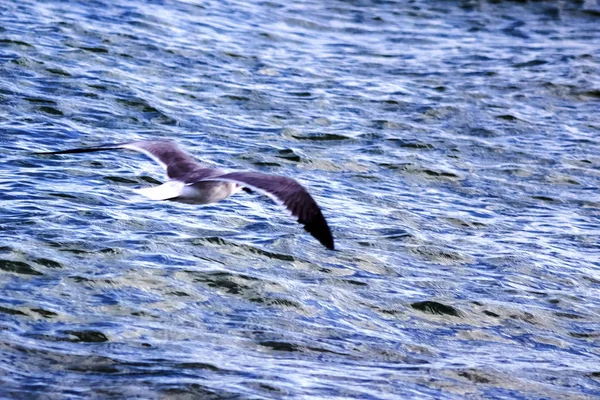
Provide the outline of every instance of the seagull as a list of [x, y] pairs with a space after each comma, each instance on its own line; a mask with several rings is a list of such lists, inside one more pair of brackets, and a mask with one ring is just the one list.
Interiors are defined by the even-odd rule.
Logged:
[[169, 179], [162, 185], [134, 190], [140, 194], [152, 200], [165, 200], [191, 204], [207, 204], [220, 201], [242, 190], [249, 192], [255, 191], [267, 196], [275, 202], [285, 207], [309, 233], [328, 249], [334, 250], [334, 240], [329, 227], [317, 203], [304, 187], [292, 178], [249, 171], [227, 172], [218, 168], [208, 168], [197, 161], [172, 141], [164, 140], [145, 140], [125, 143], [103, 145], [48, 152], [34, 153], [41, 155], [52, 155], [97, 152], [126, 149], [142, 153], [156, 162], [164, 168]]

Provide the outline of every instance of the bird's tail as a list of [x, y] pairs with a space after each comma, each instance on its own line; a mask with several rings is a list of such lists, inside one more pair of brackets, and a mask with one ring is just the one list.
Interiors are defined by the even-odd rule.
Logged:
[[135, 189], [135, 192], [144, 196], [152, 200], [167, 200], [176, 198], [182, 195], [183, 191], [185, 187], [185, 183], [180, 181], [172, 180], [161, 185], [153, 187], [147, 188]]

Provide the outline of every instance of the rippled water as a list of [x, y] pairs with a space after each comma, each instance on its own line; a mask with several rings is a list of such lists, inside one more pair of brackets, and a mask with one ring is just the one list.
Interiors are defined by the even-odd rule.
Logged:
[[[16, 398], [432, 398], [591, 398], [600, 395], [600, 11], [595, 1], [301, 1], [24, 1], [0, 4], [0, 398]], [[206, 163], [286, 175], [303, 182], [320, 202], [336, 237], [338, 251], [327, 251], [275, 206], [255, 195], [240, 194], [217, 204], [204, 207], [146, 201], [132, 195], [132, 189], [163, 181], [161, 169], [139, 154], [116, 153], [34, 156], [31, 152], [152, 138], [172, 138]]]

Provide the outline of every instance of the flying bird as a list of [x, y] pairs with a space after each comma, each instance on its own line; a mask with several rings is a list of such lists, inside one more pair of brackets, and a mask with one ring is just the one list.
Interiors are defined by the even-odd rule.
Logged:
[[258, 192], [267, 196], [277, 203], [282, 205], [302, 224], [306, 230], [328, 249], [334, 250], [334, 240], [329, 227], [317, 203], [304, 187], [292, 178], [249, 171], [227, 172], [218, 168], [206, 168], [172, 141], [149, 140], [115, 144], [107, 144], [94, 147], [88, 147], [49, 152], [35, 153], [42, 155], [51, 155], [96, 152], [125, 149], [140, 152], [152, 159], [164, 168], [169, 179], [162, 185], [147, 188], [135, 189], [138, 193], [153, 200], [166, 200], [192, 204], [207, 204], [220, 201], [241, 190]]

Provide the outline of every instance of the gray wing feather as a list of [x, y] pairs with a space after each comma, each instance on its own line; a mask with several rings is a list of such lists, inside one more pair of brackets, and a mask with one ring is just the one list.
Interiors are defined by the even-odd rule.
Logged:
[[179, 147], [176, 143], [169, 141], [141, 141], [139, 142], [132, 142], [122, 147], [125, 148], [142, 152], [163, 166], [167, 172], [167, 176], [172, 179], [178, 179], [190, 171], [201, 168], [201, 165], [191, 156]]

